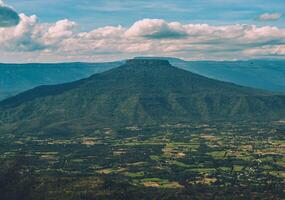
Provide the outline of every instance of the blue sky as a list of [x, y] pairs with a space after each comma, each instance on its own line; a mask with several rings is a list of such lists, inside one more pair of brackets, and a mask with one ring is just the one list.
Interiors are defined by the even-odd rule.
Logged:
[[33, 62], [106, 61], [130, 58], [137, 56], [170, 56], [190, 60], [237, 60], [260, 59], [285, 59], [285, 0], [154, 0], [46, 0], [0, 0], [0, 62]]
[[284, 0], [173, 0], [98, 0], [50, 0], [46, 1], [38, 0], [6, 0], [6, 3], [13, 6], [18, 12], [22, 12], [28, 15], [36, 14], [42, 22], [53, 22], [62, 19], [67, 18], [80, 24], [81, 28], [85, 30], [90, 30], [94, 28], [109, 25], [123, 25], [128, 26], [138, 20], [145, 18], [154, 18], [163, 19], [169, 21], [178, 21], [182, 23], [206, 23], [216, 25], [242, 23], [240, 24], [276, 25], [281, 27], [285, 27], [285, 18], [272, 22], [266, 22], [257, 20], [258, 16], [264, 13], [283, 13], [285, 10], [285, 4]]

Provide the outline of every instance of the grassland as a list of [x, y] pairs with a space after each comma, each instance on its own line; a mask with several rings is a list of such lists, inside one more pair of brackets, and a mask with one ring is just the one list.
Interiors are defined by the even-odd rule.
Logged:
[[[20, 194], [23, 199], [38, 199], [42, 198], [50, 200], [57, 199], [179, 199], [284, 199], [285, 177], [285, 124], [280, 122], [269, 122], [259, 123], [249, 122], [231, 123], [161, 125], [157, 127], [127, 127], [115, 130], [109, 128], [94, 130], [70, 137], [51, 136], [43, 135], [14, 135], [4, 134], [0, 135], [0, 151], [1, 171], [0, 192], [9, 199], [12, 191]], [[22, 194], [19, 188], [23, 183], [31, 192]], [[13, 169], [13, 173], [9, 173], [9, 169]], [[11, 177], [18, 183], [12, 182]], [[14, 190], [8, 188], [15, 186]]]

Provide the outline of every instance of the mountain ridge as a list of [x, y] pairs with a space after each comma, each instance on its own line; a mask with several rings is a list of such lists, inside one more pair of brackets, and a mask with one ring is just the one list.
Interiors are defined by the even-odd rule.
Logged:
[[[0, 100], [13, 96], [25, 91], [41, 85], [51, 85], [65, 83], [82, 79], [90, 76], [95, 73], [100, 73], [117, 67], [123, 64], [125, 61], [117, 61], [119, 62], [105, 63], [86, 63], [82, 62], [70, 63], [53, 63], [47, 64], [43, 63], [35, 64], [0, 64]], [[184, 61], [180, 59], [172, 58], [163, 58], [170, 61], [171, 64], [177, 67], [214, 79], [254, 88], [257, 88], [274, 92], [285, 92], [285, 62], [281, 60], [275, 60], [271, 61], [263, 60], [235, 61]], [[147, 58], [151, 60], [155, 58]]]
[[[105, 72], [93, 75], [85, 79], [70, 83], [52, 86], [42, 86], [0, 102], [0, 123], [5, 124], [16, 124], [17, 129], [40, 131], [53, 129], [60, 130], [75, 126], [94, 126], [98, 127], [115, 126], [140, 125], [167, 123], [177, 123], [183, 121], [234, 120], [271, 120], [285, 117], [285, 96], [211, 79], [171, 66], [168, 61], [152, 60], [130, 60], [123, 65]], [[69, 128], [69, 132], [75, 128]]]
[[[44, 93], [43, 95], [48, 96], [48, 95], [57, 94], [73, 88], [74, 87], [83, 83], [84, 82], [92, 79], [98, 77], [98, 74], [94, 74], [89, 77], [75, 81], [67, 83], [51, 85], [43, 85], [39, 86], [15, 96], [4, 100], [0, 101], [0, 106], [2, 105], [3, 106], [7, 105], [12, 101], [16, 101], [14, 100], [21, 99], [18, 101], [23, 101], [23, 99], [29, 100], [30, 99], [38, 97], [42, 97], [41, 94]], [[127, 66], [129, 70], [133, 70], [136, 65], [142, 65], [144, 68], [144, 71], [146, 71], [145, 69], [152, 70], [157, 70], [157, 68], [163, 66], [164, 68], [167, 67], [175, 68], [177, 70], [183, 70], [183, 71], [198, 77], [203, 78], [217, 82], [216, 80], [209, 78], [204, 77], [200, 75], [181, 69], [172, 66], [167, 60], [153, 59], [148, 58], [148, 59], [137, 58], [135, 59], [131, 59], [126, 61], [126, 64], [121, 66], [118, 70], [118, 68], [111, 69], [105, 72], [102, 72], [103, 75], [115, 72], [116, 74], [120, 69], [126, 70], [126, 67], [124, 68], [122, 67]], [[241, 86], [238, 85], [233, 83], [221, 81], [219, 81], [232, 86], [236, 86], [241, 89], [241, 88], [245, 88], [249, 89], [249, 87]], [[262, 94], [271, 94], [273, 93], [269, 91], [257, 90], [259, 89], [250, 88], [253, 90], [258, 91]], [[33, 97], [33, 92], [39, 92], [37, 96]], [[17, 104], [13, 104], [13, 106], [17, 106]], [[153, 66], [154, 63], [157, 66]], [[159, 76], [162, 74], [156, 74]], [[55, 90], [52, 89], [55, 88]], [[44, 92], [42, 91], [45, 90]]]

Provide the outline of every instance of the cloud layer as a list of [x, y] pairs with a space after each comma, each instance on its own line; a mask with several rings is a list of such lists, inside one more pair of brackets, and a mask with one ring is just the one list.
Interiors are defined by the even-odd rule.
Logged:
[[187, 32], [186, 32], [181, 24], [177, 22], [169, 23], [161, 19], [144, 19], [134, 23], [134, 25], [127, 30], [126, 35], [126, 36], [133, 37], [142, 37], [155, 39], [172, 38], [186, 37], [187, 36]]
[[[135, 56], [173, 56], [191, 60], [218, 60], [259, 58], [270, 57], [279, 58], [285, 56], [285, 29], [280, 28], [273, 26], [266, 26], [246, 25], [240, 24], [220, 26], [214, 26], [206, 24], [184, 24], [177, 22], [170, 22], [160, 19], [145, 19], [137, 21], [131, 27], [115, 26], [109, 26], [98, 28], [88, 32], [79, 32], [76, 23], [67, 19], [61, 20], [53, 24], [39, 23], [36, 16], [27, 16], [24, 14], [20, 14], [20, 21], [17, 26], [8, 28], [0, 28], [0, 60], [3, 62], [47, 62], [70, 61], [105, 61], [128, 58]], [[17, 61], [12, 59], [17, 57]]]
[[283, 16], [282, 15], [281, 13], [265, 13], [259, 16], [259, 20], [264, 21], [274, 21], [279, 19]]
[[12, 10], [14, 9], [4, 4], [5, 3], [1, 0], [0, 1], [0, 27], [8, 27], [15, 26], [19, 23], [20, 19], [16, 11]]

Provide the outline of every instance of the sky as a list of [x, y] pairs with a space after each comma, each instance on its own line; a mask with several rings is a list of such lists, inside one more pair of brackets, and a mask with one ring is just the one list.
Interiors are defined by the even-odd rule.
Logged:
[[285, 55], [285, 0], [159, 0], [50, 0], [46, 1], [38, 0], [0, 0], [0, 62], [22, 63], [27, 62], [71, 62], [75, 61], [90, 62], [97, 62], [121, 60], [138, 56], [151, 56], [176, 57], [187, 60], [237, 60], [260, 59], [283, 59]]

